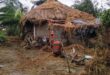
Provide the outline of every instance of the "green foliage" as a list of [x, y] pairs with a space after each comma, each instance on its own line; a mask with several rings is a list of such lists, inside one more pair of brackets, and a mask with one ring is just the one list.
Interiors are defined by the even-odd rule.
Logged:
[[[0, 16], [0, 20], [1, 24], [5, 25], [6, 27], [7, 25], [8, 31], [9, 34], [11, 31], [11, 35], [18, 35], [19, 29], [16, 29], [20, 27], [18, 26], [19, 24], [19, 19], [20, 21], [22, 14], [23, 16], [22, 8], [21, 10], [20, 5], [18, 8], [16, 1], [17, 0], [9, 0], [5, 3], [6, 5], [6, 6], [1, 8], [0, 11], [1, 12]], [[18, 34], [15, 34], [16, 33]]]
[[84, 0], [82, 3], [73, 5], [74, 8], [75, 6], [75, 8], [88, 13], [90, 14], [94, 14], [92, 15], [97, 16], [97, 12], [98, 12], [97, 8], [94, 8], [93, 3], [92, 4], [91, 0]]
[[0, 42], [5, 42], [7, 40], [5, 32], [1, 31], [0, 32]]
[[107, 28], [108, 27], [110, 27], [110, 9], [106, 10], [101, 14], [100, 19], [101, 17], [101, 21], [103, 25], [103, 26]]
[[47, 0], [40, 0], [38, 1], [34, 4], [39, 5], [45, 2]]
[[7, 34], [10, 35], [14, 35], [12, 36], [19, 35], [20, 35], [20, 29], [18, 25], [11, 25], [7, 27]]

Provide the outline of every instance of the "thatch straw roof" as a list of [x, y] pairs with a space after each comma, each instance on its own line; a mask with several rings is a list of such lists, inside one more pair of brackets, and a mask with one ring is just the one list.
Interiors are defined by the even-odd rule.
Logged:
[[35, 24], [39, 22], [40, 20], [40, 22], [43, 21], [50, 19], [54, 19], [65, 20], [71, 21], [70, 20], [72, 21], [76, 19], [82, 19], [87, 22], [90, 22], [95, 23], [95, 17], [94, 17], [91, 15], [87, 13], [80, 11], [76, 9], [74, 9], [63, 4], [62, 4], [59, 2], [55, 0], [47, 0], [46, 2], [33, 9], [28, 13], [21, 19], [21, 26], [24, 26], [27, 20], [33, 22]]

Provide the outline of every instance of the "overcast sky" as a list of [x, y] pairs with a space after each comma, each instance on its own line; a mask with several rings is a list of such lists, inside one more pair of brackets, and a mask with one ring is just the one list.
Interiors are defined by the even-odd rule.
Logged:
[[73, 5], [74, 1], [75, 0], [57, 0], [63, 3], [64, 4], [68, 5], [69, 6]]
[[[110, 6], [107, 5], [108, 2], [110, 5], [110, 0], [92, 0], [93, 4], [97, 5], [99, 9], [100, 8], [104, 7], [102, 8], [109, 9], [110, 7]], [[23, 5], [23, 6], [28, 8], [29, 11], [33, 5], [32, 2], [33, 1], [37, 1], [35, 0], [19, 0]], [[68, 6], [72, 6], [75, 2], [79, 2], [83, 0], [57, 0], [60, 2]], [[0, 8], [2, 5], [3, 4], [0, 4]], [[1, 1], [3, 0], [0, 0]], [[101, 6], [102, 6], [103, 7], [101, 7]]]
[[[98, 8], [102, 8], [100, 7], [103, 6], [103, 8], [108, 9], [110, 8], [110, 6], [107, 5], [108, 1], [110, 4], [110, 0], [92, 0], [93, 3], [97, 5], [98, 5]], [[78, 2], [83, 0], [57, 0], [60, 2], [68, 6], [71, 6], [76, 2], [74, 1]], [[36, 1], [34, 0], [18, 0], [25, 6], [23, 7], [28, 7], [29, 9], [30, 10], [33, 5], [31, 2], [32, 1]], [[97, 3], [98, 3], [99, 4], [97, 4]]]

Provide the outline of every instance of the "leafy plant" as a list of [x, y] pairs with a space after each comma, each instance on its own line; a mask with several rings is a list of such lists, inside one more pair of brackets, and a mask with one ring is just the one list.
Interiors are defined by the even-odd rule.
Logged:
[[[1, 14], [0, 15], [0, 20], [1, 24], [7, 26], [9, 34], [11, 31], [11, 35], [17, 35], [18, 35], [19, 29], [18, 30], [19, 26], [18, 27], [19, 23], [19, 19], [20, 20], [22, 15], [23, 15], [22, 9], [19, 7], [18, 8], [16, 2], [15, 4], [16, 0], [7, 0], [9, 1], [4, 4], [6, 4], [4, 8], [3, 6], [0, 10]], [[17, 34], [16, 33], [17, 31]]]
[[102, 13], [100, 17], [101, 19], [102, 25], [107, 28], [108, 27], [110, 27], [110, 9], [106, 10]]
[[4, 43], [7, 39], [5, 33], [6, 32], [0, 31], [0, 44]]
[[82, 11], [86, 12], [90, 14], [94, 14], [92, 15], [97, 16], [98, 10], [96, 7], [95, 8], [91, 0], [84, 0], [82, 3], [73, 5], [73, 7]]

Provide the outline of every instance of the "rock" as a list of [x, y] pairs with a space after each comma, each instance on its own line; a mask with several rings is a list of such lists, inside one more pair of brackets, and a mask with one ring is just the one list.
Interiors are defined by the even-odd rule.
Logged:
[[0, 65], [0, 68], [3, 68], [4, 66], [5, 65]]

